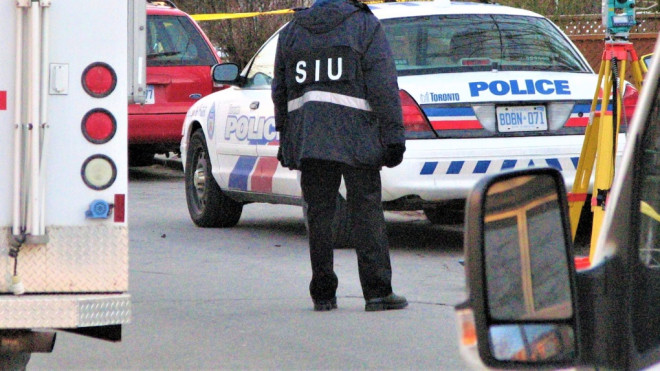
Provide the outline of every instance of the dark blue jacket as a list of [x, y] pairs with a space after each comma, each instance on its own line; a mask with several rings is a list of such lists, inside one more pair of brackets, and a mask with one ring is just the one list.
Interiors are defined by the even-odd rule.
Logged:
[[390, 144], [404, 144], [405, 140], [396, 71], [391, 51], [380, 23], [367, 7], [350, 0], [340, 0], [327, 2], [296, 12], [293, 21], [280, 31], [275, 62], [275, 74], [272, 86], [272, 97], [275, 107], [276, 128], [280, 133], [280, 160], [284, 166], [299, 170], [302, 159], [318, 159], [342, 162], [355, 167], [370, 168], [380, 168], [383, 164], [384, 147]]

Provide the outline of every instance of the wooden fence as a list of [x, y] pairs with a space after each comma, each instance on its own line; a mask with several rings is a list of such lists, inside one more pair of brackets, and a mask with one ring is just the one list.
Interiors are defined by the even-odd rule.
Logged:
[[[582, 52], [589, 62], [594, 70], [598, 73], [602, 57], [602, 53], [604, 49], [605, 29], [602, 24], [602, 18], [598, 13], [593, 15], [571, 15], [555, 17], [550, 17], [571, 39]], [[632, 42], [638, 57], [652, 52], [654, 48], [660, 27], [660, 14], [636, 14], [637, 25], [631, 28], [628, 41]]]

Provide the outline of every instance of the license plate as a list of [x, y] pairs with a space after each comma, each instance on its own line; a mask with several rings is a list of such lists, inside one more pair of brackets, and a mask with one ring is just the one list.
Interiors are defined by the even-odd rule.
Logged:
[[145, 104], [155, 104], [154, 86], [152, 85], [147, 85]]
[[537, 131], [543, 131], [548, 129], [546, 109], [542, 104], [537, 106], [502, 106], [496, 107], [496, 112], [498, 128], [498, 132], [514, 132]]

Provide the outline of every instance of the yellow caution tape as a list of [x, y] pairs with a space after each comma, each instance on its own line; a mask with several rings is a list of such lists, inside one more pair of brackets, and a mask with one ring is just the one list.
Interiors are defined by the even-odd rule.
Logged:
[[264, 15], [270, 15], [287, 14], [295, 12], [293, 9], [282, 9], [284, 10], [279, 10], [260, 12], [233, 13], [227, 13], [205, 14], [194, 14], [190, 16], [196, 21], [207, 21], [229, 19], [247, 18], [259, 16]]
[[641, 203], [641, 212], [646, 215], [659, 222], [660, 222], [660, 214], [656, 211], [647, 203], [643, 201]]
[[[194, 14], [190, 16], [197, 22], [203, 21], [208, 21], [230, 19], [234, 19], [255, 17], [265, 15], [276, 15], [289, 14], [294, 13], [294, 9], [283, 9], [281, 10], [259, 12], [231, 13], [202, 14]], [[386, 1], [381, 0], [379, 1], [366, 1], [363, 3], [370, 4], [382, 3]], [[406, 2], [411, 0], [396, 0], [396, 2]]]

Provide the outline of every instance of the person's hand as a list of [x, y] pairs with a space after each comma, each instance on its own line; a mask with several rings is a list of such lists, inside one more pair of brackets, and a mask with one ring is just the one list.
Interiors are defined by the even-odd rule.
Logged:
[[404, 153], [406, 149], [405, 144], [401, 143], [395, 144], [390, 144], [386, 147], [383, 162], [385, 166], [390, 168], [394, 167], [398, 165], [402, 162]]

